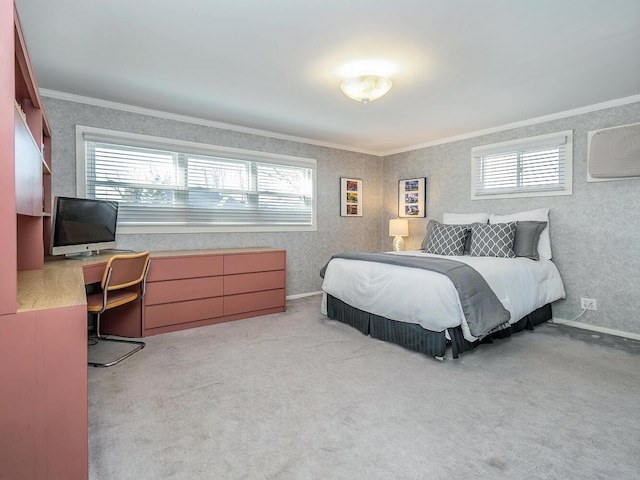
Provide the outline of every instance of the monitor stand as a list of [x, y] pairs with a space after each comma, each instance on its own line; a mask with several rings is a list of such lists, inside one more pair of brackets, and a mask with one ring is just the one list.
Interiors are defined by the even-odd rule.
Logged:
[[89, 251], [77, 253], [71, 253], [65, 254], [65, 258], [69, 259], [78, 260], [87, 260], [98, 255], [99, 251], [95, 250], [97, 251]]

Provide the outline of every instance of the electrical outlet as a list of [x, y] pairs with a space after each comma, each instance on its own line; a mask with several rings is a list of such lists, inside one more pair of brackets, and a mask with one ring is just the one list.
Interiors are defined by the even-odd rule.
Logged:
[[596, 299], [586, 298], [581, 298], [581, 307], [582, 309], [591, 310], [597, 310], [597, 308]]

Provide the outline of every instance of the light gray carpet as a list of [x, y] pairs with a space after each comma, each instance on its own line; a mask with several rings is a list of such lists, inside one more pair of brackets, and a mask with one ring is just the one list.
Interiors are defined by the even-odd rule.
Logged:
[[320, 296], [290, 301], [286, 313], [149, 337], [146, 348], [113, 368], [89, 370], [89, 459], [91, 480], [162, 479], [368, 479], [638, 479], [640, 468], [640, 357], [636, 342], [613, 342], [558, 325], [546, 325], [478, 349], [442, 363], [394, 345], [380, 342], [319, 314]]

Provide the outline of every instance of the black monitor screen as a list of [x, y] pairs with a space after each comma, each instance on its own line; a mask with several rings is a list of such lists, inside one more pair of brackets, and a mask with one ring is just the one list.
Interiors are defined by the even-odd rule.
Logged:
[[118, 211], [118, 203], [110, 201], [63, 197], [56, 197], [53, 231], [53, 246], [55, 247], [84, 244], [90, 244], [115, 241]]

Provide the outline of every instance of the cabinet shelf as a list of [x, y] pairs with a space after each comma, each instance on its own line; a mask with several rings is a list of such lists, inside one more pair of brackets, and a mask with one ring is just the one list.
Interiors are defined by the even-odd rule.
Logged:
[[[41, 145], [39, 145], [34, 136], [24, 111], [15, 99], [14, 104], [16, 110], [31, 138], [42, 159], [42, 170], [43, 174], [51, 175], [51, 169], [47, 162], [44, 154], [45, 142], [49, 137], [48, 130], [48, 124], [45, 117], [43, 116], [43, 127], [42, 138], [43, 140]], [[39, 115], [44, 115], [41, 110], [37, 110]]]
[[51, 174], [51, 170], [44, 157], [43, 152], [43, 146], [38, 144], [34, 137], [26, 118], [26, 116], [20, 108], [16, 100], [15, 106], [18, 116], [22, 121], [36, 149], [40, 152], [40, 156], [42, 159], [43, 169], [43, 173]]
[[26, 118], [26, 114], [17, 100], [14, 100], [14, 105], [22, 119], [24, 120], [25, 124], [27, 123]]

